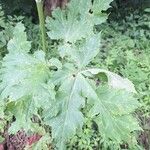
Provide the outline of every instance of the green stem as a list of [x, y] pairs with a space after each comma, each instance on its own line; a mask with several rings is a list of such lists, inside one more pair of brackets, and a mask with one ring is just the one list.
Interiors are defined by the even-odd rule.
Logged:
[[47, 52], [46, 51], [46, 34], [45, 23], [45, 19], [43, 9], [43, 0], [35, 0], [36, 2], [38, 13], [39, 19], [40, 29], [41, 35], [42, 45], [43, 51]]

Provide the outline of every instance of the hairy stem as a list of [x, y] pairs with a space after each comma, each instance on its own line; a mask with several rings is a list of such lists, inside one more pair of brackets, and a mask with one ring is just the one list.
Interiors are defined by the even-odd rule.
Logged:
[[41, 35], [42, 45], [43, 51], [47, 52], [46, 51], [46, 34], [45, 23], [45, 19], [43, 9], [43, 0], [35, 0], [36, 2], [38, 13], [39, 19], [40, 29]]

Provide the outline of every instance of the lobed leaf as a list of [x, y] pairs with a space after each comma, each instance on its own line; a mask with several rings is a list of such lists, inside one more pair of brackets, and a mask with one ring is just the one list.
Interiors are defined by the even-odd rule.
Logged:
[[[44, 52], [40, 51], [36, 51], [33, 55], [29, 54], [28, 55], [29, 48], [28, 46], [30, 42], [28, 43], [26, 40], [26, 35], [24, 32], [24, 28], [23, 24], [19, 23], [15, 28], [14, 34], [14, 38], [13, 39], [9, 41], [8, 46], [10, 49], [9, 54], [7, 54], [4, 58], [2, 63], [1, 74], [1, 79], [0, 88], [1, 96], [2, 100], [9, 100], [7, 106], [7, 111], [12, 113], [15, 117], [16, 121], [12, 123], [12, 125], [10, 128], [10, 132], [14, 133], [23, 128], [23, 129], [27, 131], [32, 128], [33, 124], [31, 120], [33, 116], [33, 115], [37, 115], [37, 112], [39, 108], [46, 109], [50, 106], [45, 105], [46, 103], [51, 104], [51, 102], [55, 97], [54, 85], [48, 82], [49, 78], [49, 70], [48, 65], [45, 59], [45, 55]], [[18, 42], [18, 40], [20, 40], [17, 46], [16, 42]], [[12, 46], [16, 44], [15, 47]], [[21, 40], [18, 38], [22, 38]]]
[[7, 46], [7, 48], [10, 54], [11, 53], [17, 53], [15, 52], [28, 53], [30, 51], [31, 47], [31, 42], [27, 41], [27, 36], [25, 32], [24, 33], [25, 29], [25, 28], [23, 24], [22, 23], [18, 23], [14, 29], [13, 36], [14, 36], [13, 39], [10, 40]]
[[78, 68], [82, 68], [87, 66], [96, 55], [98, 54], [100, 46], [100, 35], [98, 34], [99, 35], [94, 35], [89, 38], [87, 38], [85, 42], [80, 46], [79, 47], [75, 46], [74, 46], [66, 51], [67, 55], [73, 60], [78, 67]]
[[[64, 149], [65, 145], [65, 144], [69, 138], [76, 134], [76, 130], [82, 128], [84, 118], [83, 115], [80, 110], [84, 105], [84, 99], [80, 94], [80, 79], [81, 81], [80, 75], [75, 76], [77, 77], [70, 76], [66, 79], [60, 87], [56, 97], [60, 107], [58, 107], [58, 114], [52, 118], [48, 117], [45, 120], [49, 126], [50, 125], [52, 128], [52, 137], [56, 140], [58, 148], [60, 149]], [[57, 103], [54, 104], [56, 105], [52, 107], [56, 107], [57, 105], [56, 106]], [[58, 125], [59, 123], [59, 127]]]
[[[1, 85], [0, 86], [1, 92], [2, 90], [1, 95], [3, 99], [8, 97], [13, 100], [17, 100], [23, 97], [28, 95], [32, 95], [34, 97], [42, 95], [42, 94], [39, 93], [39, 91], [44, 92], [43, 95], [44, 96], [49, 95], [49, 91], [46, 91], [47, 86], [48, 86], [46, 83], [48, 79], [49, 74], [48, 72], [48, 68], [44, 59], [44, 57], [42, 60], [36, 56], [30, 56], [32, 55], [21, 53], [23, 54], [18, 53], [14, 54], [9, 53], [11, 54], [6, 55], [3, 62], [1, 71], [2, 73], [1, 77], [2, 81]], [[43, 58], [43, 52], [38, 51], [40, 52], [35, 52], [39, 54], [37, 55], [42, 55]]]
[[[56, 98], [56, 100], [53, 106], [44, 116], [46, 124], [50, 125], [52, 128], [52, 132], [53, 138], [57, 141], [57, 145], [60, 149], [65, 147], [65, 143], [76, 133], [76, 130], [81, 129], [84, 121], [83, 115], [80, 110], [85, 104], [85, 99], [88, 104], [92, 105], [91, 111], [90, 109], [89, 114], [92, 118], [97, 118], [97, 121], [101, 119], [101, 122], [97, 122], [98, 126], [103, 128], [103, 132], [99, 131], [105, 136], [113, 140], [116, 140], [113, 134], [116, 133], [118, 137], [116, 137], [120, 143], [123, 140], [127, 140], [131, 134], [132, 131], [140, 129], [136, 120], [132, 117], [131, 113], [140, 106], [138, 102], [131, 93], [133, 89], [129, 89], [122, 86], [117, 86], [117, 88], [110, 86], [106, 88], [97, 88], [96, 83], [91, 79], [89, 79], [89, 72], [96, 75], [101, 72], [105, 73], [109, 79], [109, 83], [113, 83], [114, 78], [118, 78], [118, 83], [124, 81], [124, 79], [117, 75], [108, 71], [101, 69], [89, 69], [80, 71], [73, 67], [67, 68], [62, 68], [62, 70], [55, 72], [51, 81], [51, 82], [59, 87]], [[126, 125], [122, 127], [122, 122], [126, 122], [125, 118], [129, 120], [126, 121], [132, 125], [128, 127]], [[107, 128], [112, 130], [112, 135], [107, 136]], [[111, 124], [111, 128], [104, 126]], [[120, 127], [119, 132], [118, 130], [118, 126]]]
[[[77, 40], [79, 40], [85, 37], [91, 33], [92, 33], [92, 26], [88, 12], [89, 9], [91, 4], [90, 0], [81, 0], [83, 1], [77, 0], [73, 0], [67, 5], [67, 9], [65, 10], [58, 9], [54, 10], [52, 14], [52, 18], [48, 18], [47, 21], [47, 27], [50, 31], [48, 32], [48, 36], [52, 39], [60, 39], [64, 41], [65, 42], [74, 42]], [[88, 17], [89, 19], [87, 19]]]
[[102, 136], [106, 137], [105, 138], [113, 140], [119, 142], [117, 143], [121, 143], [123, 141], [127, 141], [131, 138], [132, 134], [133, 131], [137, 130], [141, 130], [137, 121], [131, 114], [134, 110], [140, 106], [138, 102], [134, 99], [132, 95], [131, 95], [127, 92], [120, 90], [122, 91], [115, 90], [107, 87], [99, 87], [97, 90], [97, 99], [95, 102], [95, 103], [89, 113], [89, 115], [93, 116], [93, 117], [97, 115], [96, 119], [95, 120], [98, 126], [99, 126], [99, 130]]

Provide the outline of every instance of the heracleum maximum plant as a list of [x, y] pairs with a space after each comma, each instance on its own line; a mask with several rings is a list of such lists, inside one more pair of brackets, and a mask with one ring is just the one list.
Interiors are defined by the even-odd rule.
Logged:
[[[94, 0], [92, 3], [91, 0], [71, 0], [64, 10], [59, 9], [54, 10], [51, 17], [46, 19], [47, 35], [53, 40], [58, 40], [58, 57], [56, 58], [47, 59], [47, 55], [51, 51], [46, 51], [44, 46], [43, 49], [45, 51], [38, 50], [33, 54], [30, 53], [31, 47], [31, 42], [27, 41], [27, 37], [25, 32], [25, 28], [22, 23], [18, 23], [14, 30], [14, 37], [9, 42], [7, 48], [9, 53], [3, 58], [0, 78], [1, 78], [0, 88], [1, 94], [1, 105], [0, 114], [2, 114], [1, 118], [4, 117], [4, 113], [13, 115], [15, 120], [9, 129], [9, 133], [15, 134], [19, 130], [23, 129], [27, 132], [38, 132], [43, 135], [36, 147], [38, 149], [48, 149], [48, 145], [44, 144], [50, 142], [51, 138], [56, 145], [56, 149], [65, 150], [66, 142], [76, 134], [78, 130], [81, 130], [84, 122], [84, 117], [82, 110], [85, 106], [89, 106], [88, 116], [91, 117], [98, 127], [102, 137], [112, 140], [118, 143], [126, 142], [130, 141], [135, 130], [140, 130], [138, 123], [132, 114], [140, 105], [133, 96], [136, 92], [133, 85], [128, 79], [124, 79], [116, 74], [103, 69], [90, 67], [90, 63], [98, 53], [100, 49], [100, 33], [95, 32], [95, 25], [98, 25], [105, 21], [108, 16], [101, 11], [107, 9], [112, 0]], [[47, 126], [51, 127], [52, 134], [50, 139], [50, 133], [46, 132]], [[38, 118], [38, 122], [32, 120], [35, 116]], [[101, 83], [96, 83], [97, 79], [99, 79]]]

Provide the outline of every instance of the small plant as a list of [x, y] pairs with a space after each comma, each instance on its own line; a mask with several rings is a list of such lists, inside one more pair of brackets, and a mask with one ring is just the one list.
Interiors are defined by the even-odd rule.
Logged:
[[[38, 50], [31, 54], [31, 42], [27, 41], [27, 37], [25, 32], [25, 28], [22, 23], [18, 23], [14, 30], [13, 38], [9, 42], [7, 46], [8, 53], [3, 59], [0, 77], [1, 81], [0, 85], [2, 110], [2, 119], [5, 114], [11, 114], [14, 119], [9, 129], [9, 134], [14, 134], [23, 129], [27, 133], [38, 132], [42, 137], [37, 145], [35, 149], [49, 149], [49, 144], [51, 143], [50, 136], [55, 144], [56, 149], [62, 150], [66, 149], [66, 142], [75, 135], [77, 131], [81, 130], [85, 121], [83, 110], [85, 106], [88, 106], [88, 111], [86, 115], [93, 120], [98, 127], [98, 131], [104, 139], [109, 139], [120, 144], [124, 142], [131, 142], [134, 137], [133, 131], [141, 130], [136, 119], [131, 115], [140, 105], [134, 97], [136, 92], [133, 83], [127, 79], [124, 79], [118, 75], [109, 71], [103, 69], [90, 67], [90, 63], [99, 52], [100, 46], [100, 33], [97, 33], [95, 26], [100, 24], [107, 19], [107, 15], [103, 13], [110, 5], [111, 0], [104, 1], [100, 0], [94, 0], [92, 3], [91, 0], [71, 0], [68, 4], [66, 9], [61, 10], [60, 8], [54, 10], [51, 17], [47, 18], [46, 25], [48, 30], [47, 35], [53, 40], [57, 40], [58, 44], [58, 53], [56, 58], [48, 58], [50, 51], [46, 51], [46, 46], [43, 47], [43, 51]], [[44, 26], [42, 25], [41, 30], [44, 34], [43, 30]], [[44, 46], [46, 41], [42, 40]], [[49, 126], [52, 133], [50, 134]]]

